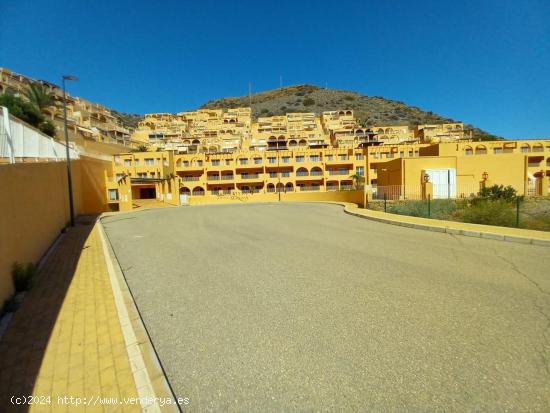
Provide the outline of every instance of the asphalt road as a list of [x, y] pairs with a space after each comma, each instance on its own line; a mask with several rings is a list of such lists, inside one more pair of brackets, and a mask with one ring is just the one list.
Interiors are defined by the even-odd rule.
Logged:
[[377, 223], [344, 214], [340, 206], [320, 204], [246, 204], [240, 205], [187, 207], [145, 211], [106, 218], [103, 222], [177, 397], [190, 397], [190, 411], [286, 412], [291, 411], [523, 412], [550, 411], [550, 248], [436, 233]]

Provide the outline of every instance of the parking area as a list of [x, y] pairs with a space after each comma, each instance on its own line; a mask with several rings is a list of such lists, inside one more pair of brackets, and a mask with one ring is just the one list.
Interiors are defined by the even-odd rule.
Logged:
[[190, 411], [550, 411], [550, 252], [548, 248], [415, 230], [377, 223], [344, 214], [340, 205], [284, 203], [202, 206], [149, 210], [112, 216], [102, 220], [171, 385], [178, 397], [190, 397]]

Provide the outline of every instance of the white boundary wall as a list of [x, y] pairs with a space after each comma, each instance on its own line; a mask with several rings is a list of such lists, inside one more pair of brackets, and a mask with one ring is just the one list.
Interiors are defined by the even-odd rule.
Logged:
[[[0, 159], [5, 158], [11, 163], [15, 163], [17, 158], [26, 160], [33, 159], [39, 162], [45, 158], [49, 160], [65, 160], [66, 156], [66, 149], [65, 145], [29, 126], [22, 121], [14, 117], [9, 115], [7, 108], [0, 106]], [[79, 159], [79, 154], [77, 150], [69, 148], [70, 159]], [[9, 118], [9, 122], [5, 121]]]

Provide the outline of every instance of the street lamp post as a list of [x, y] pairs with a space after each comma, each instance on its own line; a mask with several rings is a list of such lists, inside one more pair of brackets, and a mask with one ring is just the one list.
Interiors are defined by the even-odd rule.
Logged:
[[71, 171], [70, 155], [69, 146], [68, 132], [67, 121], [67, 109], [66, 94], [65, 81], [76, 81], [79, 79], [75, 76], [67, 75], [63, 75], [62, 78], [63, 102], [64, 122], [64, 130], [66, 149], [66, 164], [67, 168], [68, 190], [69, 201], [70, 215], [70, 220], [71, 226], [75, 225], [74, 209], [73, 200], [72, 180]]

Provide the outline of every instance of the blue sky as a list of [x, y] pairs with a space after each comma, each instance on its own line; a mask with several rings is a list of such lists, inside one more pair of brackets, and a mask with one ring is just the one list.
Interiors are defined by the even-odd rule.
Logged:
[[274, 2], [240, 1], [83, 1], [1, 0], [0, 5], [0, 66], [37, 78], [57, 83], [61, 73], [77, 74], [81, 80], [70, 85], [70, 93], [131, 113], [174, 112], [196, 108], [209, 99], [247, 94], [249, 80], [255, 92], [278, 87], [281, 74], [285, 85], [309, 83], [400, 100], [412, 105], [473, 124], [495, 134], [510, 138], [550, 137], [550, 0], [404, 1], [280, 1]]

